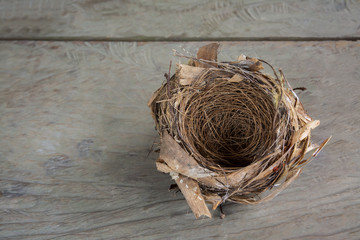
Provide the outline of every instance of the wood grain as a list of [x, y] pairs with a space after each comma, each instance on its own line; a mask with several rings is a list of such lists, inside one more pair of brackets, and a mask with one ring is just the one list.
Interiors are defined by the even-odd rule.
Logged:
[[242, 53], [267, 60], [276, 67], [281, 67], [293, 87], [307, 87], [306, 91], [298, 93], [310, 116], [321, 120], [321, 124], [314, 132], [314, 140], [318, 142], [333, 134], [333, 139], [312, 163], [306, 167], [297, 180], [271, 202], [253, 206], [230, 204], [223, 207], [227, 217], [223, 220], [219, 219], [220, 212], [213, 212], [213, 218], [196, 220], [182, 195], [168, 192], [171, 181], [169, 176], [156, 171], [155, 160], [158, 155], [150, 152], [153, 141], [158, 141], [153, 122], [146, 104], [155, 89], [164, 81], [163, 73], [168, 71], [169, 60], [187, 62], [172, 57], [172, 48], [182, 52], [184, 48], [195, 56], [198, 47], [206, 44], [201, 42], [171, 43], [60, 42], [13, 41], [0, 43], [0, 239], [236, 239], [359, 239], [360, 235], [360, 138], [360, 83], [359, 78], [360, 42], [227, 42], [221, 44], [219, 60], [233, 60]]
[[188, 0], [178, 1], [174, 0], [164, 1], [122, 0], [124, 1], [110, 0], [103, 1], [95, 0], [84, 0], [80, 1], [68, 0], [61, 1], [55, 0], [11, 0], [0, 0], [0, 39], [48, 39], [57, 40], [61, 39], [74, 40], [198, 40], [213, 39], [217, 40], [280, 39], [308, 39], [335, 38], [358, 39], [360, 35], [360, 0], [306, 0], [302, 1], [290, 0], [275, 0], [271, 1], [263, 0], [230, 0], [222, 1], [202, 0], [198, 1]]

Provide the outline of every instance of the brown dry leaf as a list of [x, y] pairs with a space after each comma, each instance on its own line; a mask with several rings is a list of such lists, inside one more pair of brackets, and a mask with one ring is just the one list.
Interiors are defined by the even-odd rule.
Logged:
[[249, 66], [249, 70], [252, 71], [258, 71], [264, 69], [264, 67], [263, 67], [261, 62], [256, 58], [253, 58], [247, 57], [247, 61], [251, 62], [251, 64]]
[[201, 67], [195, 67], [187, 65], [181, 64], [179, 66], [179, 83], [182, 85], [191, 85], [197, 78], [205, 69]]
[[[218, 43], [213, 43], [209, 44], [199, 48], [197, 55], [197, 59], [210, 61], [217, 62], [217, 57], [219, 45]], [[218, 67], [218, 64], [216, 63], [205, 63], [197, 61], [195, 61], [195, 66], [197, 67], [208, 68], [214, 66], [214, 67]]]
[[323, 148], [328, 143], [332, 137], [331, 135], [330, 137], [329, 137], [322, 142], [318, 148], [313, 154], [312, 157], [316, 157]]
[[332, 137], [331, 135], [330, 137], [329, 137], [323, 141], [320, 145], [315, 151], [308, 159], [304, 160], [298, 164], [300, 164], [309, 163], [312, 158], [316, 157], [323, 148], [328, 143]]
[[176, 182], [187, 202], [194, 214], [197, 219], [201, 216], [206, 216], [210, 218], [212, 218], [211, 214], [207, 206], [206, 205], [204, 196], [201, 193], [199, 185], [196, 181], [180, 174], [178, 176], [174, 175], [173, 174], [173, 178]]
[[304, 126], [300, 129], [300, 138], [298, 139], [302, 140], [309, 135], [311, 130], [319, 126], [320, 125], [320, 121], [319, 120], [315, 120], [310, 122], [309, 122]]
[[195, 179], [207, 177], [211, 177], [217, 174], [200, 166], [193, 157], [190, 156], [171, 136], [165, 131], [162, 136], [161, 143], [161, 147], [159, 159], [163, 160], [167, 164], [169, 168], [173, 170], [173, 171], [192, 178]]
[[245, 79], [241, 76], [242, 75], [236, 74], [230, 79], [229, 78], [229, 82], [239, 82]]
[[246, 60], [246, 56], [243, 54], [241, 54], [237, 59], [238, 62]]
[[231, 173], [227, 175], [226, 180], [225, 177], [221, 177], [223, 178], [218, 177], [218, 180], [224, 183], [227, 181], [227, 185], [229, 185], [229, 187], [235, 187], [239, 185], [245, 178], [246, 177], [247, 179], [252, 177], [252, 176], [256, 175], [256, 171], [257, 171], [256, 167], [257, 167], [261, 164], [260, 160], [259, 162], [253, 163], [253, 165], [250, 165], [240, 169], [238, 171]]
[[169, 173], [172, 172], [172, 169], [170, 168], [169, 167], [165, 162], [165, 161], [159, 158], [156, 161], [156, 166], [158, 170], [165, 173]]
[[320, 125], [320, 121], [318, 120], [314, 120], [309, 122], [303, 126], [297, 131], [295, 133], [293, 136], [292, 143], [293, 144], [298, 141], [304, 140], [310, 133], [310, 131]]

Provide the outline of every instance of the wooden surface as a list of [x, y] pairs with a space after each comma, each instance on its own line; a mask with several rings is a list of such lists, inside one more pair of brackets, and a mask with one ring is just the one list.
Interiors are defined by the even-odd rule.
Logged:
[[[360, 239], [360, 44], [360, 12], [360, 0], [272, 0], [213, 1], [207, 0], [166, 1], [30, 0], [0, 0], [0, 96], [0, 239], [217, 239], [306, 239]], [[195, 55], [198, 48], [207, 42], [189, 42], [189, 40], [254, 40], [221, 43], [219, 60], [232, 60], [242, 53], [267, 60], [277, 68], [282, 68], [293, 87], [307, 87], [299, 95], [310, 115], [322, 123], [313, 133], [314, 142], [319, 142], [333, 134], [332, 139], [319, 156], [304, 169], [299, 178], [271, 202], [254, 206], [231, 204], [225, 205], [226, 218], [221, 221], [219, 211], [213, 212], [214, 218], [196, 220], [181, 193], [176, 194], [167, 190], [172, 181], [169, 176], [156, 171], [155, 162], [158, 154], [151, 151], [153, 142], [159, 142], [146, 102], [164, 80], [163, 74], [168, 71], [169, 61], [176, 63], [187, 61], [173, 57], [172, 50]], [[154, 42], [154, 40], [179, 40], [179, 42]]]
[[50, 39], [57, 40], [61, 39], [82, 40], [96, 39], [105, 40], [193, 40], [197, 39], [204, 40], [211, 38], [216, 40], [271, 39], [319, 39], [323, 38], [360, 39], [360, 0], [270, 0], [228, 0], [224, 1], [202, 0], [197, 1], [191, 0], [150, 1], [140, 0], [125, 0], [121, 1], [113, 0], [100, 1], [96, 0], [85, 0], [81, 1], [67, 0], [62, 1], [56, 0], [0, 0], [0, 39]]
[[221, 43], [219, 60], [232, 60], [242, 53], [267, 60], [276, 67], [281, 67], [293, 87], [306, 86], [307, 90], [299, 94], [310, 115], [321, 120], [321, 124], [314, 132], [313, 139], [318, 142], [333, 134], [333, 139], [318, 157], [306, 167], [298, 179], [271, 202], [253, 206], [232, 204], [225, 205], [226, 219], [220, 220], [218, 211], [213, 213], [214, 219], [195, 219], [181, 193], [175, 194], [167, 191], [171, 182], [169, 176], [156, 171], [155, 164], [157, 153], [148, 154], [157, 135], [146, 103], [152, 93], [162, 82], [170, 60], [185, 62], [172, 56], [172, 48], [182, 52], [183, 48], [193, 54], [203, 42], [145, 43], [101, 42], [60, 42], [6, 41], [0, 43], [0, 217], [0, 239], [302, 239], [360, 239], [360, 153], [359, 149], [360, 103], [359, 80], [360, 42], [341, 41], [319, 42], [231, 42]]

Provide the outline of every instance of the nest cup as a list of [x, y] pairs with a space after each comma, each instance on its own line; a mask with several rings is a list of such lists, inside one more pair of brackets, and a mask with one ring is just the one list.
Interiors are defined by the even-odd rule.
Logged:
[[[272, 96], [261, 88], [256, 84], [247, 79], [243, 79], [239, 82], [232, 82], [223, 79], [225, 73], [221, 70], [215, 70], [211, 78], [205, 78], [208, 83], [202, 86], [192, 85], [193, 89], [188, 88], [190, 98], [188, 103], [184, 106], [184, 113], [179, 115], [179, 131], [183, 137], [182, 138], [184, 144], [192, 153], [195, 158], [205, 167], [216, 170], [222, 168], [227, 170], [247, 166], [272, 151], [276, 136], [273, 124], [276, 113], [273, 101]], [[228, 78], [231, 79], [233, 74], [229, 74]], [[217, 79], [220, 75], [221, 79]]]
[[[203, 215], [210, 217], [212, 216], [205, 202], [211, 203], [214, 209], [226, 201], [248, 204], [254, 204], [272, 199], [298, 176], [303, 166], [320, 151], [330, 138], [319, 145], [312, 144], [310, 140], [310, 131], [319, 125], [319, 120], [313, 120], [306, 112], [298, 97], [287, 81], [282, 72], [277, 73], [271, 65], [262, 60], [241, 55], [235, 62], [217, 62], [218, 43], [213, 43], [200, 48], [196, 57], [177, 55], [189, 59], [189, 63], [185, 65], [180, 64], [172, 77], [166, 73], [167, 81], [155, 92], [148, 104], [151, 109], [161, 140], [160, 155], [156, 162], [158, 170], [170, 174], [184, 195], [196, 217]], [[262, 73], [263, 63], [273, 70], [273, 76]], [[311, 150], [315, 152], [305, 160], [305, 154]]]

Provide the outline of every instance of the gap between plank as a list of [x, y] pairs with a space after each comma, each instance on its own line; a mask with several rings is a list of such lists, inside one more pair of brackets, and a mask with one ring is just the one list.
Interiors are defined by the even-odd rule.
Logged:
[[186, 42], [209, 41], [220, 41], [224, 42], [229, 41], [239, 41], [237, 42], [246, 41], [292, 41], [296, 42], [305, 41], [359, 41], [360, 37], [353, 36], [347, 37], [255, 37], [225, 38], [176, 38], [154, 37], [138, 36], [140, 37], [128, 38], [113, 38], [91, 37], [38, 37], [34, 38], [18, 37], [0, 37], [0, 41], [88, 41], [111, 42]]

